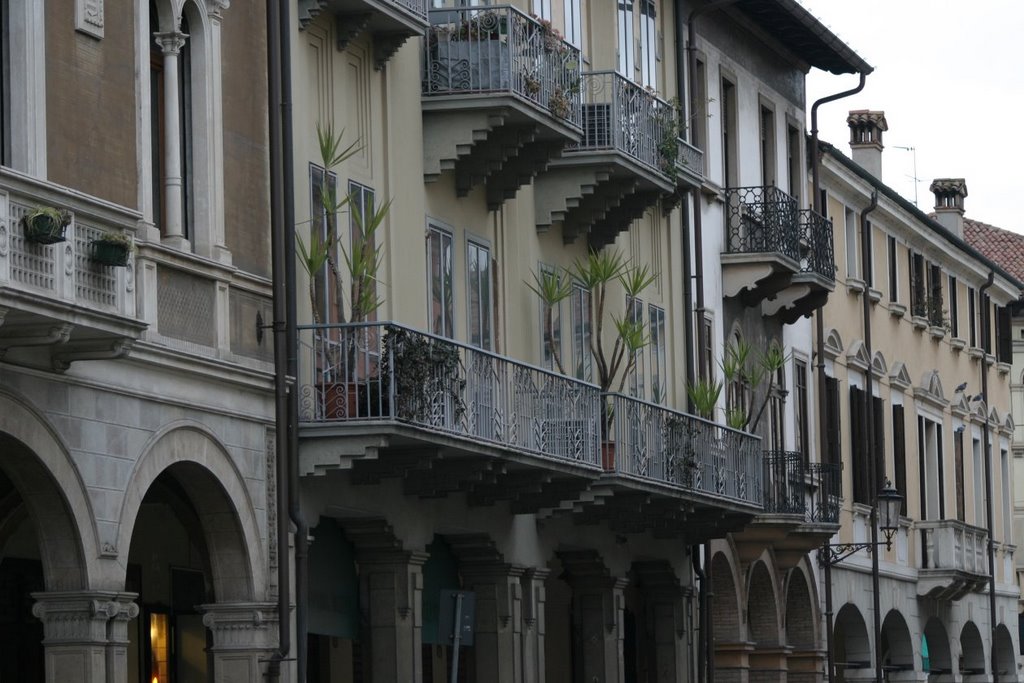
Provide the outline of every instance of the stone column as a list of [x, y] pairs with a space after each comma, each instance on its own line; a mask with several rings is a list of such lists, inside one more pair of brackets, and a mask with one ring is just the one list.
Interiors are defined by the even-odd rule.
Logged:
[[181, 155], [181, 132], [179, 86], [179, 54], [188, 36], [180, 31], [171, 31], [163, 33], [156, 33], [154, 36], [163, 53], [164, 105], [164, 142], [163, 146], [164, 188], [165, 202], [163, 208], [163, 222], [155, 215], [156, 221], [161, 227], [164, 239], [175, 248], [187, 248], [187, 242], [184, 235], [183, 214], [183, 185]]
[[545, 607], [546, 597], [545, 581], [551, 571], [545, 568], [530, 568], [525, 571], [522, 578], [523, 594], [523, 629], [522, 640], [523, 662], [523, 683], [544, 683], [546, 673], [545, 650]]
[[44, 632], [43, 643], [47, 683], [60, 683], [64, 681], [74, 681], [78, 683], [107, 683], [107, 671], [108, 620], [120, 611], [120, 606], [111, 600], [119, 594], [113, 592], [91, 591], [75, 591], [71, 592], [44, 592], [31, 594], [36, 601], [32, 609], [33, 615], [43, 622]]
[[474, 652], [477, 679], [497, 683], [523, 683], [522, 638], [522, 588], [520, 581], [524, 569], [499, 561], [465, 562], [460, 565], [464, 588], [475, 592], [476, 602]]
[[674, 683], [687, 679], [687, 662], [685, 636], [685, 624], [686, 608], [684, 602], [686, 592], [672, 568], [667, 562], [636, 562], [633, 568], [643, 595], [647, 613], [646, 619], [653, 637], [651, 648], [654, 659], [655, 682], [660, 683]]
[[213, 659], [213, 676], [217, 683], [247, 683], [264, 680], [265, 664], [278, 646], [277, 604], [268, 602], [237, 602], [202, 605], [200, 609], [203, 613], [203, 623], [212, 633], [212, 646], [209, 651]]
[[427, 558], [425, 553], [392, 549], [361, 548], [357, 544], [357, 561], [359, 566], [361, 598], [366, 598], [361, 607], [369, 625], [370, 651], [369, 655], [370, 683], [422, 683], [421, 618], [422, 567]]
[[135, 593], [118, 593], [108, 602], [107, 611], [109, 618], [107, 626], [107, 650], [106, 655], [107, 677], [108, 683], [128, 683], [128, 622], [138, 617], [140, 609], [134, 601], [139, 596]]
[[[224, 196], [224, 179], [223, 104], [222, 70], [214, 68], [210, 72], [211, 83], [210, 94], [211, 126], [210, 137], [211, 143], [209, 152], [213, 174], [210, 192], [211, 217], [209, 241], [211, 257], [223, 263], [230, 264], [232, 260], [230, 252], [226, 246]], [[222, 13], [229, 7], [229, 0], [207, 0], [208, 16], [210, 21], [208, 29], [210, 52], [214, 64], [222, 64], [221, 43], [221, 33]]]

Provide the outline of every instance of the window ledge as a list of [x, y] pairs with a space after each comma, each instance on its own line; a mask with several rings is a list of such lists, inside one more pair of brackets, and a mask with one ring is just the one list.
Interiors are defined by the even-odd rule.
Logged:
[[882, 293], [880, 290], [870, 287], [868, 290], [868, 295], [872, 303], [876, 304], [880, 302], [882, 298]]
[[1010, 373], [1011, 368], [1011, 364], [1004, 362], [996, 362], [996, 368], [1000, 375], [1004, 376]]
[[977, 360], [981, 359], [985, 355], [984, 352], [981, 348], [972, 345], [969, 349], [968, 353], [971, 358]]
[[930, 325], [929, 328], [929, 333], [934, 340], [940, 340], [944, 338], [946, 333], [946, 329], [942, 326]]
[[963, 350], [966, 346], [966, 340], [956, 337], [952, 337], [950, 340], [950, 345], [954, 350], [958, 352]]
[[905, 315], [907, 310], [906, 306], [897, 302], [891, 301], [889, 304], [889, 312], [891, 316], [898, 319], [902, 319]]
[[929, 322], [927, 318], [923, 316], [914, 315], [911, 317], [911, 321], [915, 329], [919, 330], [923, 330], [929, 327]]
[[865, 291], [866, 283], [860, 279], [851, 277], [846, 280], [847, 291], [852, 294], [859, 294]]

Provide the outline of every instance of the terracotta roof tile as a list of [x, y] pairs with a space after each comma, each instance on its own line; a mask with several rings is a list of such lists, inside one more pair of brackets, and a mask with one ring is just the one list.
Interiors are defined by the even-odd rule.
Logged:
[[1024, 282], [1024, 236], [983, 222], [964, 218], [964, 240], [988, 258], [1003, 268], [1018, 280]]

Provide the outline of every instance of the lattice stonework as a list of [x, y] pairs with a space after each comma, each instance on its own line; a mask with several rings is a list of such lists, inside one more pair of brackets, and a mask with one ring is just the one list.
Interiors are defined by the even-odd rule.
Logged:
[[163, 267], [158, 267], [158, 330], [161, 335], [208, 346], [214, 346], [216, 342], [215, 307], [215, 282]]
[[117, 308], [117, 285], [116, 272], [114, 268], [102, 266], [91, 258], [92, 240], [99, 238], [103, 231], [94, 227], [77, 223], [74, 237], [75, 286], [76, 298], [80, 301], [89, 302], [98, 306], [113, 309]]
[[10, 263], [10, 277], [12, 281], [30, 287], [52, 292], [56, 290], [56, 254], [61, 245], [41, 245], [30, 243], [24, 236], [24, 229], [21, 219], [31, 208], [11, 202], [10, 207], [11, 242]]

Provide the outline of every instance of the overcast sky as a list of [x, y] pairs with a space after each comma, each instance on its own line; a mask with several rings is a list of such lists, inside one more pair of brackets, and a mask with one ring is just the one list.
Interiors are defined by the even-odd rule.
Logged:
[[[935, 199], [928, 189], [931, 180], [938, 177], [965, 177], [969, 193], [965, 202], [966, 216], [1024, 234], [1024, 49], [1024, 2], [1015, 0], [800, 0], [809, 10], [875, 68], [861, 94], [819, 107], [820, 138], [836, 144], [847, 156], [849, 136], [845, 120], [849, 109], [884, 110], [890, 130], [884, 135], [883, 180], [909, 200], [914, 201], [914, 154], [896, 147], [916, 147], [918, 206], [930, 213]], [[807, 79], [808, 128], [811, 104], [819, 97], [856, 86], [856, 76], [837, 76], [813, 69]]]

